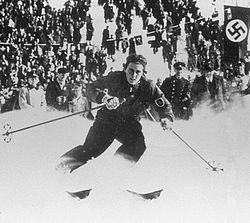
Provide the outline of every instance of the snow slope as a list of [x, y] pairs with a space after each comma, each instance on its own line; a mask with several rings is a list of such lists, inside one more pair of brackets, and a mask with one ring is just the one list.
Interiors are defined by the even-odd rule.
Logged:
[[[103, 155], [77, 170], [71, 174], [64, 174], [56, 170], [55, 167], [59, 160], [60, 155], [74, 146], [82, 143], [92, 122], [77, 116], [14, 134], [10, 143], [5, 143], [2, 136], [0, 144], [0, 222], [9, 223], [38, 223], [103, 222], [111, 223], [120, 222], [128, 223], [145, 222], [200, 222], [241, 223], [250, 221], [249, 211], [250, 177], [249, 165], [250, 161], [249, 138], [249, 119], [250, 99], [247, 95], [244, 99], [245, 105], [220, 114], [216, 116], [204, 110], [196, 113], [194, 118], [188, 122], [176, 121], [174, 130], [208, 161], [215, 161], [214, 165], [223, 168], [223, 172], [214, 172], [195, 154], [170, 132], [164, 132], [157, 123], [142, 121], [148, 148], [144, 156], [136, 166], [128, 168], [124, 166], [122, 160], [114, 159], [113, 154], [120, 143], [115, 141]], [[15, 129], [63, 115], [63, 113], [48, 113], [34, 114], [26, 112], [18, 111], [0, 115], [1, 124], [8, 122]], [[125, 192], [126, 189], [131, 189], [142, 193], [161, 188], [165, 189], [159, 199], [150, 201], [143, 201]], [[84, 200], [77, 200], [70, 197], [65, 191], [75, 191], [89, 188], [94, 188], [90, 196]]]

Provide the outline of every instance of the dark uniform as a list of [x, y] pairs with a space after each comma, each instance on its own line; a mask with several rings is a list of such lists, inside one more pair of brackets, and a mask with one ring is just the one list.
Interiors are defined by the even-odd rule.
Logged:
[[175, 117], [181, 119], [188, 120], [192, 114], [191, 104], [190, 97], [190, 82], [184, 78], [182, 77], [178, 78], [176, 75], [169, 77], [164, 80], [161, 86], [161, 89], [167, 99], [168, 99], [172, 106]]
[[173, 122], [174, 117], [172, 110], [171, 105], [159, 88], [150, 80], [149, 80], [144, 76], [142, 76], [138, 84], [132, 86], [127, 82], [125, 71], [115, 71], [95, 81], [87, 86], [86, 94], [88, 99], [96, 103], [102, 103], [102, 99], [107, 91], [109, 95], [119, 98], [121, 102], [120, 106], [116, 109], [112, 110], [107, 109], [105, 106], [97, 112], [96, 120], [90, 129], [83, 145], [78, 146], [74, 149], [65, 154], [65, 156], [69, 156], [82, 163], [80, 164], [82, 165], [91, 159], [97, 157], [105, 151], [112, 143], [116, 139], [123, 144], [118, 149], [116, 153], [121, 155], [127, 159], [135, 162], [139, 160], [146, 148], [141, 124], [139, 122], [139, 117], [140, 113], [145, 111], [151, 104], [159, 114], [160, 118], [167, 118]]

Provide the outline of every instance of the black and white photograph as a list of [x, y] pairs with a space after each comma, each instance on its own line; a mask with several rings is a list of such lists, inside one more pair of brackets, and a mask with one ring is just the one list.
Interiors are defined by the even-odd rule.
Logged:
[[75, 222], [96, 223], [250, 223], [250, 20], [250, 0], [35, 0], [0, 0], [0, 223], [70, 223]]

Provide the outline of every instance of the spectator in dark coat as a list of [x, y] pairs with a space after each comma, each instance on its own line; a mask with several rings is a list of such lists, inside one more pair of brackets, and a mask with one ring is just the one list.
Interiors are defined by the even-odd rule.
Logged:
[[197, 106], [204, 102], [205, 101], [209, 101], [209, 105], [213, 108], [217, 110], [220, 110], [225, 108], [226, 89], [225, 82], [224, 78], [214, 73], [214, 72], [209, 63], [205, 63], [203, 67], [203, 74], [200, 76], [196, 76], [196, 78], [194, 79], [191, 91], [191, 97], [193, 102], [193, 106]]
[[116, 46], [115, 45], [115, 38], [114, 40], [113, 35], [109, 35], [111, 36], [107, 39], [107, 49], [108, 59], [112, 59], [113, 63], [115, 60], [113, 56], [115, 55]]
[[69, 74], [69, 71], [65, 68], [59, 68], [58, 71], [57, 75], [54, 81], [49, 82], [49, 83], [46, 90], [46, 99], [47, 105], [51, 107], [52, 108], [63, 111], [68, 111], [68, 99], [70, 95], [71, 90], [71, 86], [66, 82], [66, 80]]
[[90, 16], [88, 20], [87, 19], [86, 30], [87, 28], [86, 39], [87, 41], [91, 42], [93, 37], [94, 32], [94, 28], [93, 24], [92, 19]]
[[103, 30], [102, 35], [102, 48], [103, 46], [106, 50], [107, 46], [107, 39], [108, 39], [110, 34], [109, 27], [110, 26], [105, 26], [107, 27]]
[[182, 76], [185, 65], [183, 62], [176, 62], [174, 65], [175, 73], [173, 76], [166, 78], [163, 82], [161, 86], [161, 89], [165, 96], [170, 102], [172, 105], [174, 114], [176, 118], [187, 120], [192, 116], [192, 112], [190, 96], [190, 91], [191, 89], [189, 81]]

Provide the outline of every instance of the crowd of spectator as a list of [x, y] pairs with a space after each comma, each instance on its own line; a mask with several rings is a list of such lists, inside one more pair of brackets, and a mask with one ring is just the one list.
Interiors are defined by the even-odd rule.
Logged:
[[[107, 68], [107, 59], [115, 60], [114, 54], [121, 49], [124, 54], [129, 50], [129, 54], [136, 53], [136, 45], [143, 45], [141, 36], [131, 36], [133, 17], [138, 15], [142, 20], [142, 29], [147, 31], [147, 37], [155, 39], [148, 41], [155, 54], [161, 49], [164, 62], [167, 62], [170, 74], [176, 57], [178, 38], [185, 31], [186, 41], [186, 49], [188, 57], [186, 67], [190, 72], [197, 71], [201, 77], [209, 65], [209, 72], [213, 72], [223, 78], [227, 92], [242, 90], [248, 91], [249, 81], [250, 59], [248, 53], [241, 60], [228, 64], [223, 61], [223, 28], [216, 19], [216, 10], [211, 18], [203, 18], [194, 0], [168, 0], [164, 1], [156, 0], [98, 0], [98, 5], [104, 8], [104, 19], [107, 25], [104, 29], [100, 46], [92, 46], [91, 41], [95, 30], [92, 17], [89, 11], [91, 0], [68, 0], [62, 9], [56, 9], [51, 7], [47, 0], [19, 1], [0, 1], [0, 108], [2, 113], [16, 109], [27, 108], [26, 104], [32, 104], [31, 102], [38, 94], [34, 89], [43, 91], [46, 99], [40, 104], [60, 110], [74, 111], [91, 108], [91, 104], [83, 98], [86, 84], [104, 75]], [[113, 35], [109, 30], [109, 23], [116, 23], [116, 30]], [[190, 84], [190, 97], [192, 96], [191, 89], [196, 80], [188, 80]], [[184, 30], [181, 29], [181, 20], [185, 23]], [[87, 117], [93, 118], [90, 113]]]

